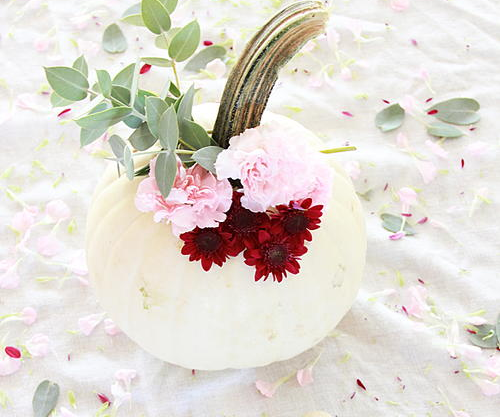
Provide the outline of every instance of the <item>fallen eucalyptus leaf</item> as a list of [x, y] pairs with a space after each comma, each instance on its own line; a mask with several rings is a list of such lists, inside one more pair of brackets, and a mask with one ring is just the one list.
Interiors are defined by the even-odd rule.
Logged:
[[32, 403], [34, 413], [34, 417], [46, 417], [55, 409], [59, 397], [60, 391], [58, 384], [47, 380], [45, 380], [39, 384], [35, 391]]
[[124, 52], [128, 46], [127, 41], [121, 29], [117, 24], [113, 23], [106, 28], [103, 34], [102, 42], [104, 50], [109, 53], [113, 54], [120, 53]]
[[460, 137], [464, 135], [464, 133], [456, 127], [439, 122], [436, 122], [429, 125], [427, 129], [428, 133], [433, 136], [439, 137], [450, 138], [456, 138]]
[[393, 104], [379, 112], [376, 116], [375, 121], [376, 126], [384, 132], [392, 131], [398, 128], [402, 125], [405, 115], [404, 109], [398, 104]]
[[438, 103], [428, 109], [427, 112], [438, 111], [433, 116], [442, 121], [459, 125], [469, 125], [477, 122], [480, 120], [480, 116], [477, 112], [480, 108], [479, 104], [476, 100], [469, 98], [455, 98], [442, 102]]
[[475, 326], [477, 329], [477, 334], [468, 334], [469, 341], [476, 346], [483, 348], [489, 349], [493, 349], [497, 348], [500, 344], [499, 340], [496, 333], [496, 326], [489, 324], [484, 324], [479, 326]]
[[[388, 213], [384, 213], [380, 216], [382, 220], [382, 226], [387, 230], [391, 232], [396, 233], [400, 231], [403, 220], [403, 218], [399, 216], [393, 215]], [[409, 224], [405, 223], [403, 230], [408, 236], [415, 235], [416, 233], [415, 229]]]

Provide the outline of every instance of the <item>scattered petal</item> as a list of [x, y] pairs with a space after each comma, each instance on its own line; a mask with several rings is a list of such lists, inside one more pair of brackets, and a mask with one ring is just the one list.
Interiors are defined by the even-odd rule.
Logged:
[[357, 379], [356, 382], [358, 386], [362, 388], [362, 389], [366, 391], [366, 388], [362, 381], [359, 379]]
[[204, 42], [203, 40], [203, 45], [206, 46], [212, 46], [213, 44], [213, 42], [209, 40], [205, 40]]
[[39, 237], [37, 241], [37, 251], [42, 255], [48, 257], [52, 257], [56, 255], [62, 251], [63, 247], [63, 243], [52, 234], [49, 234], [44, 236]]
[[394, 234], [393, 234], [389, 236], [389, 239], [394, 241], [402, 239], [405, 235], [405, 233], [403, 232], [399, 232]]
[[361, 172], [360, 165], [358, 161], [349, 161], [344, 164], [344, 168], [347, 174], [354, 180], [356, 180], [359, 176]]
[[264, 396], [268, 398], [272, 398], [275, 393], [277, 388], [275, 384], [271, 384], [265, 381], [259, 380], [255, 381], [255, 385], [258, 391]]
[[123, 332], [119, 329], [117, 325], [110, 319], [105, 319], [104, 322], [104, 329], [107, 334], [111, 336], [114, 336]]
[[59, 113], [58, 113], [57, 117], [61, 117], [67, 113], [71, 111], [71, 108], [68, 108], [63, 110]]
[[141, 67], [140, 72], [141, 75], [146, 73], [150, 71], [152, 66], [149, 64], [145, 64]]
[[410, 5], [410, 0], [391, 0], [390, 3], [390, 7], [394, 10], [398, 12], [401, 12], [407, 9]]
[[108, 397], [104, 394], [100, 393], [98, 393], [96, 394], [99, 400], [102, 404], [111, 404], [111, 402]]
[[78, 325], [81, 333], [85, 334], [84, 335], [88, 336], [92, 333], [95, 328], [103, 319], [104, 315], [101, 313], [95, 313], [97, 314], [93, 314], [80, 318], [78, 321]]
[[68, 219], [71, 215], [71, 210], [65, 202], [61, 200], [52, 200], [47, 204], [45, 209], [46, 213], [53, 222], [62, 221]]
[[132, 380], [137, 377], [137, 371], [132, 369], [121, 369], [115, 372], [115, 379], [119, 382], [123, 383], [124, 386], [128, 389], [130, 385]]
[[17, 359], [21, 358], [21, 351], [17, 348], [12, 346], [8, 346], [6, 347], [5, 348], [5, 352], [9, 357]]
[[418, 221], [416, 222], [419, 224], [424, 224], [428, 221], [428, 217], [424, 217]]
[[308, 368], [301, 369], [297, 371], [297, 375], [296, 375], [299, 385], [303, 387], [304, 386], [311, 384], [315, 381], [314, 380], [312, 372], [312, 367], [306, 367]]
[[418, 169], [422, 177], [425, 184], [428, 184], [432, 182], [436, 177], [438, 172], [436, 167], [432, 162], [426, 161], [421, 161], [419, 160], [415, 162]]
[[50, 350], [50, 340], [47, 335], [41, 334], [36, 334], [26, 342], [25, 346], [29, 353], [34, 357], [43, 357], [47, 355]]
[[500, 384], [492, 382], [486, 379], [474, 378], [474, 382], [478, 385], [485, 396], [492, 396], [500, 394]]
[[448, 159], [448, 152], [443, 149], [439, 144], [434, 142], [428, 139], [425, 143], [426, 145], [434, 154], [443, 159]]
[[16, 372], [20, 369], [21, 365], [21, 359], [17, 359], [7, 356], [0, 360], [0, 376], [5, 376], [10, 375]]
[[354, 117], [353, 114], [347, 111], [342, 111], [342, 114], [345, 116], [350, 117]]
[[26, 307], [21, 311], [20, 316], [21, 320], [27, 325], [29, 326], [33, 324], [36, 321], [37, 317], [37, 312], [34, 308], [30, 307]]

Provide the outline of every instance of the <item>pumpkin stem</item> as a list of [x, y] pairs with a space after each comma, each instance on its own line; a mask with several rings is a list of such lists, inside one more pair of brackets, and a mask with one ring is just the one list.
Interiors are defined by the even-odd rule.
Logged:
[[278, 72], [302, 47], [306, 43], [325, 31], [325, 25], [328, 18], [328, 13], [321, 1], [299, 1], [287, 7], [272, 18], [263, 27], [250, 41], [230, 74], [223, 94], [213, 133], [213, 137], [221, 147], [226, 148], [230, 138], [239, 134], [247, 129], [258, 126], [272, 90], [278, 78]]

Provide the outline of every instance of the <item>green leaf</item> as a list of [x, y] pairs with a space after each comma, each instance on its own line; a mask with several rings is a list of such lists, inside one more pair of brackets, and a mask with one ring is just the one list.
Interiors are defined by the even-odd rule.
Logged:
[[143, 122], [144, 121], [140, 118], [136, 116], [130, 115], [131, 116], [127, 116], [123, 121], [127, 126], [133, 129], [137, 129]]
[[195, 95], [194, 85], [192, 85], [185, 94], [178, 100], [178, 104], [177, 113], [179, 125], [181, 128], [181, 134], [182, 132], [182, 126], [185, 119], [192, 120], [192, 111], [194, 100], [194, 93]]
[[140, 3], [136, 3], [127, 9], [122, 15], [121, 20], [126, 23], [137, 26], [145, 26], [141, 15], [141, 5]]
[[139, 127], [129, 138], [130, 142], [135, 149], [140, 151], [144, 151], [148, 149], [155, 144], [157, 140], [151, 133], [147, 123], [142, 123]]
[[203, 49], [191, 58], [185, 66], [184, 70], [195, 72], [197, 72], [205, 68], [207, 64], [214, 60], [223, 58], [226, 54], [226, 50], [223, 46], [213, 45]]
[[150, 57], [144, 57], [140, 59], [147, 64], [155, 66], [164, 67], [171, 67], [172, 65], [172, 61], [168, 59], [164, 58]]
[[74, 103], [75, 102], [71, 100], [67, 100], [59, 96], [56, 92], [52, 92], [50, 99], [51, 105], [54, 107], [64, 107]]
[[158, 35], [164, 32], [169, 30], [171, 26], [171, 22], [169, 14], [166, 8], [160, 1], [156, 0], [142, 0], [141, 6], [141, 10], [142, 18], [146, 27], [152, 32]]
[[113, 23], [106, 28], [103, 34], [102, 42], [104, 50], [109, 53], [113, 54], [120, 53], [124, 52], [127, 48], [127, 41], [121, 29], [117, 24]]
[[113, 85], [117, 85], [125, 87], [129, 89], [131, 88], [134, 75], [135, 68], [135, 64], [131, 64], [121, 70], [114, 78], [112, 83]]
[[180, 97], [181, 95], [181, 93], [177, 86], [172, 82], [170, 82], [169, 88], [169, 92], [176, 97]]
[[480, 119], [480, 115], [476, 113], [480, 108], [480, 104], [475, 100], [470, 98], [455, 98], [436, 104], [426, 111], [429, 112], [437, 109], [437, 113], [432, 115], [436, 118], [445, 122], [460, 125], [469, 125], [478, 122]]
[[96, 70], [98, 81], [99, 86], [101, 92], [104, 97], [109, 97], [111, 93], [112, 83], [111, 78], [109, 74], [106, 70]]
[[85, 99], [87, 96], [87, 91], [89, 87], [89, 84], [85, 76], [79, 71], [73, 68], [65, 67], [44, 67], [48, 82], [55, 92], [61, 97], [67, 100], [78, 101]]
[[119, 122], [131, 113], [132, 109], [129, 107], [115, 107], [103, 111], [87, 115], [75, 120], [77, 124], [81, 127], [85, 129], [94, 129], [107, 128]]
[[76, 399], [75, 395], [73, 391], [68, 391], [68, 401], [72, 408], [75, 409], [76, 409]]
[[122, 161], [124, 157], [124, 153], [126, 146], [126, 144], [120, 136], [116, 135], [112, 135], [109, 139], [109, 143], [114, 154], [116, 158], [122, 162]]
[[[402, 217], [393, 215], [391, 214], [385, 213], [381, 215], [382, 222], [383, 220], [382, 226], [387, 230], [391, 232], [396, 233], [400, 231], [403, 220]], [[403, 231], [409, 236], [417, 234], [416, 232], [410, 224], [406, 223], [405, 224]]]
[[196, 149], [200, 149], [210, 145], [212, 140], [203, 127], [196, 123], [190, 120], [184, 119], [184, 123], [182, 125], [182, 139], [191, 146]]
[[170, 193], [172, 187], [177, 174], [177, 160], [174, 152], [166, 152], [164, 153], [160, 153], [156, 161], [155, 172], [155, 176], [158, 186], [163, 197], [167, 198]]
[[96, 140], [100, 137], [107, 131], [108, 127], [107, 126], [105, 127], [99, 127], [95, 129], [86, 129], [82, 128], [80, 132], [80, 145], [83, 147], [88, 145]]
[[192, 155], [192, 159], [204, 168], [216, 175], [215, 162], [218, 156], [224, 149], [220, 147], [216, 146], [208, 146], [203, 148], [202, 148], [197, 151]]
[[111, 99], [114, 106], [128, 106], [130, 103], [131, 96], [130, 91], [128, 88], [121, 86], [117, 85], [113, 85], [111, 91]]
[[80, 57], [75, 60], [72, 66], [75, 69], [79, 71], [86, 77], [88, 77], [88, 66], [84, 56], [82, 54]]
[[160, 0], [160, 1], [164, 6], [167, 10], [169, 14], [172, 14], [177, 6], [178, 0]]
[[32, 404], [34, 413], [34, 417], [47, 417], [56, 407], [59, 396], [60, 390], [58, 384], [46, 380], [41, 383], [37, 387], [33, 397]]
[[176, 27], [172, 28], [167, 32], [155, 37], [155, 46], [161, 49], [169, 50], [168, 49], [168, 48], [172, 39], [181, 29], [182, 28]]
[[139, 112], [144, 115], [145, 113], [145, 102], [147, 97], [156, 97], [158, 96], [154, 93], [150, 91], [144, 90], [139, 90], [136, 97], [134, 104], [134, 108]]
[[384, 132], [392, 131], [398, 128], [402, 125], [405, 115], [404, 109], [398, 104], [394, 104], [381, 111], [376, 115], [375, 122], [376, 126]]
[[149, 129], [153, 136], [158, 137], [159, 135], [159, 124], [160, 118], [169, 106], [165, 101], [158, 97], [147, 97], [145, 103], [147, 123], [148, 123]]
[[192, 21], [181, 29], [173, 38], [170, 43], [168, 51], [170, 58], [178, 62], [184, 61], [191, 57], [198, 47], [201, 35], [200, 32], [200, 27], [197, 21]]
[[439, 122], [436, 122], [429, 125], [426, 131], [431, 135], [438, 137], [453, 138], [457, 138], [463, 136], [463, 132], [456, 127]]
[[134, 174], [134, 165], [133, 161], [132, 154], [129, 147], [125, 146], [124, 151], [123, 161], [126, 172], [127, 177], [129, 180], [133, 180], [135, 175]]
[[167, 149], [173, 152], [177, 147], [179, 136], [179, 130], [176, 112], [171, 105], [160, 117], [158, 129], [160, 143], [164, 149]]
[[496, 333], [496, 326], [488, 324], [483, 324], [485, 325], [475, 326], [477, 329], [477, 334], [469, 334], [468, 337], [470, 342], [475, 345], [482, 348], [492, 349], [496, 349], [500, 345], [499, 340]]

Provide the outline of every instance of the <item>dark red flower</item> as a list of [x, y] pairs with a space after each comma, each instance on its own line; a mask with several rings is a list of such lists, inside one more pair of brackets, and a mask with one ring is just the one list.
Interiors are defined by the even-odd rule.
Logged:
[[184, 255], [189, 255], [189, 261], [197, 261], [201, 260], [202, 267], [205, 271], [209, 271], [213, 263], [221, 267], [229, 256], [235, 256], [239, 253], [231, 239], [232, 237], [231, 233], [223, 231], [221, 227], [215, 228], [204, 228], [202, 229], [197, 227], [193, 231], [181, 234], [180, 238], [185, 242], [181, 252]]
[[240, 251], [238, 253], [244, 250], [250, 239], [254, 238], [259, 229], [263, 227], [269, 219], [268, 215], [264, 213], [255, 213], [241, 206], [241, 198], [243, 194], [235, 191], [233, 194], [233, 201], [230, 210], [226, 213], [227, 217], [222, 226], [224, 230], [232, 234], [232, 239], [234, 243], [234, 247]]
[[278, 220], [273, 220], [268, 223], [268, 228], [258, 231], [256, 238], [249, 240], [247, 248], [244, 254], [246, 264], [256, 268], [255, 277], [255, 281], [259, 281], [263, 276], [265, 281], [271, 273], [275, 281], [281, 282], [288, 272], [292, 274], [298, 274], [300, 267], [299, 263], [300, 257], [307, 252], [307, 248], [301, 243], [296, 242], [283, 232]]
[[21, 353], [20, 350], [15, 347], [11, 346], [7, 346], [6, 348], [5, 346], [5, 352], [9, 357], [13, 358], [18, 359], [21, 357]]
[[284, 232], [289, 235], [295, 240], [300, 242], [312, 240], [312, 235], [310, 231], [318, 229], [321, 222], [321, 220], [323, 205], [318, 205], [311, 207], [312, 203], [312, 198], [307, 198], [302, 203], [290, 202], [289, 206], [283, 205], [277, 206], [276, 209], [278, 213], [272, 216], [280, 221]]

